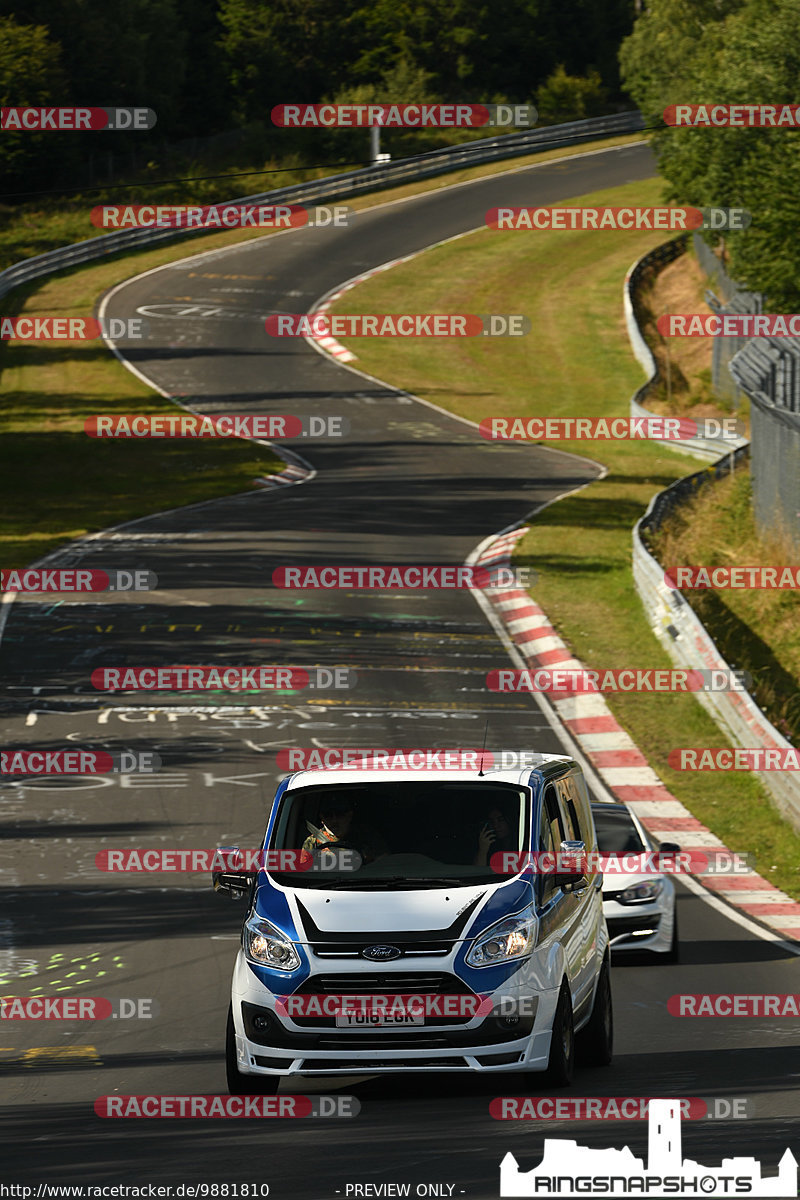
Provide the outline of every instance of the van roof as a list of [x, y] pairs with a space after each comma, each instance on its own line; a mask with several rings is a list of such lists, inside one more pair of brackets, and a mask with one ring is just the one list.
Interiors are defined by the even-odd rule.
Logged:
[[[313, 786], [360, 783], [432, 782], [436, 781], [459, 782], [498, 782], [516, 785], [527, 785], [533, 771], [543, 778], [562, 775], [567, 768], [580, 769], [575, 761], [568, 756], [560, 755], [531, 753], [527, 758], [526, 765], [503, 769], [490, 768], [481, 775], [473, 768], [446, 769], [434, 767], [422, 770], [415, 770], [402, 767], [394, 769], [363, 769], [359, 768], [309, 769], [296, 772], [289, 777], [287, 790]], [[494, 750], [495, 758], [503, 752]]]

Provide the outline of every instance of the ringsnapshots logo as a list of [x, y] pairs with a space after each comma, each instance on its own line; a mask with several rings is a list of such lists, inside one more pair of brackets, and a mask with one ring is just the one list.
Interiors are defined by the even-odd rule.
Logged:
[[800, 771], [800, 748], [788, 747], [733, 747], [673, 748], [668, 755], [668, 765], [672, 770], [687, 771], [723, 770], [728, 771]]
[[98, 667], [91, 674], [91, 684], [96, 690], [113, 692], [122, 691], [159, 691], [193, 692], [214, 690], [235, 692], [250, 691], [346, 690], [357, 686], [356, 671], [348, 667], [324, 667], [298, 668], [266, 666], [249, 667], [165, 666], [161, 667]]
[[747, 209], [739, 208], [646, 207], [600, 207], [495, 207], [485, 213], [485, 225], [495, 231], [524, 229], [531, 230], [639, 230], [644, 229], [677, 231], [706, 230], [745, 230], [752, 222], [752, 216]]
[[481, 419], [479, 426], [480, 436], [486, 440], [541, 441], [576, 441], [639, 440], [680, 441], [698, 439], [727, 440], [735, 441], [745, 436], [744, 424], [735, 418], [704, 418], [700, 419], [657, 416], [624, 418], [542, 417], [491, 417]]
[[735, 566], [700, 566], [688, 565], [670, 567], [664, 572], [663, 581], [668, 588], [675, 590], [705, 590], [777, 589], [790, 590], [800, 589], [800, 566], [781, 565]]
[[531, 331], [531, 321], [523, 314], [446, 314], [438, 313], [330, 314], [321, 312], [314, 314], [278, 313], [265, 318], [266, 333], [272, 337], [337, 338], [343, 337], [354, 338], [381, 337], [404, 338], [431, 337], [435, 338], [516, 337], [526, 336]]
[[800, 314], [784, 314], [690, 313], [678, 314], [672, 313], [659, 316], [656, 323], [658, 331], [663, 337], [729, 337], [749, 339], [759, 337], [800, 337]]
[[154, 128], [157, 118], [155, 111], [147, 107], [108, 107], [3, 107], [0, 111], [0, 131], [37, 131], [140, 131]]
[[[360, 1111], [360, 1102], [356, 1096], [335, 1095], [293, 1096], [189, 1094], [185, 1095], [127, 1095], [108, 1095], [97, 1098], [94, 1103], [95, 1114], [102, 1118], [148, 1118], [209, 1119], [213, 1118], [298, 1119], [315, 1117], [330, 1118], [355, 1118]], [[259, 1191], [262, 1196], [268, 1193]]]
[[338, 415], [259, 415], [237, 414], [207, 415], [183, 413], [153, 416], [134, 414], [113, 416], [95, 415], [85, 418], [84, 431], [87, 436], [98, 439], [110, 438], [165, 439], [245, 438], [255, 440], [283, 441], [304, 438], [342, 438], [349, 434], [351, 426], [349, 418]]
[[271, 111], [271, 119], [274, 125], [283, 128], [364, 128], [372, 126], [413, 129], [428, 128], [531, 128], [537, 123], [538, 111], [532, 104], [494, 104], [470, 103], [448, 104], [406, 103], [338, 104], [284, 104], [275, 105]]
[[147, 1020], [154, 1019], [160, 1011], [160, 1006], [154, 998], [118, 998], [79, 996], [70, 997], [60, 996], [47, 996], [25, 997], [5, 996], [0, 998], [0, 1020], [16, 1020], [33, 1021], [48, 1020], [59, 1021], [74, 1020], [143, 1019]]
[[22, 570], [0, 570], [0, 593], [62, 593], [141, 592], [157, 590], [158, 581], [154, 572], [144, 569], [125, 570], [121, 569], [106, 570], [98, 569], [48, 569], [41, 568]]
[[676, 127], [714, 128], [735, 127], [770, 128], [800, 128], [800, 106], [781, 104], [720, 104], [704, 105], [688, 104], [684, 105], [669, 105], [663, 111], [663, 118], [666, 125]]
[[111, 753], [71, 747], [57, 750], [13, 749], [0, 750], [0, 775], [21, 775], [25, 776], [52, 775], [139, 774], [152, 774], [160, 770], [162, 764], [160, 756], [154, 752], [122, 750]]
[[749, 672], [729, 669], [629, 668], [597, 669], [563, 667], [515, 670], [509, 669], [494, 670], [487, 673], [486, 686], [492, 692], [539, 692], [559, 696], [587, 693], [620, 692], [666, 693], [747, 691], [753, 685]]
[[300, 205], [250, 205], [234, 204], [202, 206], [151, 204], [102, 205], [93, 207], [90, 213], [91, 224], [104, 229], [150, 228], [198, 229], [217, 230], [240, 228], [272, 229], [323, 228], [346, 228], [351, 225], [356, 211], [344, 205], [307, 207]]
[[521, 1171], [515, 1155], [508, 1151], [500, 1165], [500, 1196], [548, 1198], [599, 1195], [615, 1200], [631, 1196], [693, 1196], [726, 1197], [740, 1195], [777, 1198], [797, 1196], [797, 1161], [788, 1148], [780, 1160], [777, 1175], [763, 1177], [760, 1162], [753, 1157], [724, 1158], [720, 1166], [707, 1167], [693, 1160], [683, 1158], [681, 1133], [682, 1103], [680, 1099], [651, 1099], [648, 1112], [648, 1162], [634, 1156], [627, 1146], [623, 1149], [580, 1146], [574, 1140], [545, 1138], [541, 1163], [531, 1170]]
[[149, 323], [141, 318], [126, 318], [62, 317], [51, 315], [34, 317], [22, 316], [0, 318], [0, 339], [8, 341], [85, 341], [100, 338], [117, 341], [137, 341], [148, 337]]
[[536, 582], [536, 573], [530, 568], [459, 566], [411, 565], [363, 566], [337, 565], [318, 566], [305, 565], [301, 566], [284, 566], [274, 569], [271, 577], [273, 586], [283, 589], [312, 590], [409, 590], [516, 589], [533, 587]]

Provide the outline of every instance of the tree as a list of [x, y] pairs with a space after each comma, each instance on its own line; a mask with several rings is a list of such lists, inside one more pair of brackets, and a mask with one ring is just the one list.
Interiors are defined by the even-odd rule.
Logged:
[[[0, 17], [0, 105], [7, 107], [41, 106], [51, 104], [59, 95], [64, 83], [59, 46], [49, 39], [47, 29], [40, 25], [20, 25], [13, 17]], [[46, 157], [52, 144], [52, 134], [21, 131], [5, 131], [0, 138], [0, 167], [7, 181], [17, 183], [22, 179], [24, 173]]]

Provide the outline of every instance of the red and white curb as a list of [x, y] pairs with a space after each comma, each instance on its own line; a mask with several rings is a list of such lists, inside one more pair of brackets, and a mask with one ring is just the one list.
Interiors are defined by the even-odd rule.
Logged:
[[257, 477], [254, 482], [266, 488], [279, 488], [303, 482], [315, 473], [313, 469], [304, 467], [298, 464], [290, 463], [279, 473], [262, 477]]
[[[602, 694], [580, 694], [552, 701], [556, 714], [612, 794], [634, 811], [655, 841], [678, 841], [684, 850], [729, 849], [666, 788], [632, 740], [611, 713]], [[572, 656], [543, 611], [523, 589], [486, 589], [485, 595], [514, 645], [532, 670], [546, 667], [581, 668], [585, 665]], [[783, 936], [800, 940], [800, 904], [754, 871], [733, 875], [697, 876], [698, 882], [728, 903]], [[475, 561], [482, 567], [509, 567], [511, 555], [518, 540], [529, 531], [528, 525], [502, 534], [487, 546]]]
[[[335, 291], [326, 294], [318, 305], [312, 309], [310, 315], [314, 316], [326, 314], [337, 300], [347, 292], [370, 278], [414, 257], [413, 254], [390, 261], [352, 278], [342, 285]], [[340, 362], [348, 362], [357, 360], [357, 355], [338, 342], [333, 336], [311, 334], [305, 339]]]

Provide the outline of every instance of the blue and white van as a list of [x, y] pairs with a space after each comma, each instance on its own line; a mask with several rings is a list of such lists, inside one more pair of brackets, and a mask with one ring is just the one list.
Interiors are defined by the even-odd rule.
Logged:
[[307, 850], [308, 870], [273, 869], [274, 853], [256, 873], [216, 872], [214, 888], [248, 900], [241, 945], [234, 968], [226, 1044], [228, 1084], [232, 1093], [275, 1091], [283, 1078], [420, 1071], [537, 1072], [534, 1086], [570, 1083], [576, 1045], [584, 1063], [602, 1066], [611, 1061], [613, 1036], [608, 937], [602, 902], [602, 875], [587, 870], [546, 874], [532, 868], [528, 851], [558, 854], [597, 852], [595, 829], [582, 770], [570, 757], [530, 754], [531, 765], [510, 770], [326, 770], [297, 772], [280, 783], [270, 811], [263, 849], [270, 852]]

